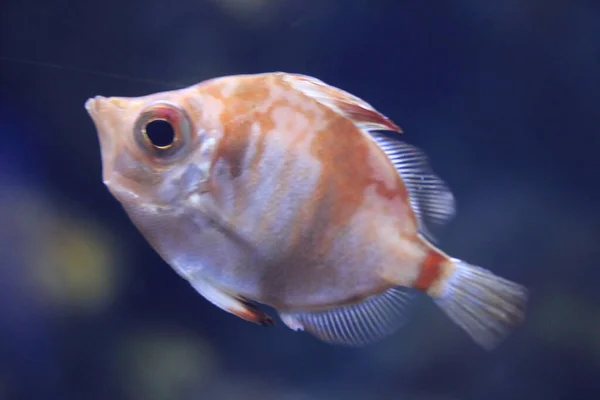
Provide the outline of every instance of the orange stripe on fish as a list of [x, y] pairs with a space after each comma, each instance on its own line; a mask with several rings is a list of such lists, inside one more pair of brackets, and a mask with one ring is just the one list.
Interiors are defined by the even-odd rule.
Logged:
[[435, 250], [431, 249], [421, 264], [420, 273], [412, 286], [419, 290], [426, 291], [436, 283], [443, 274], [443, 266], [447, 259], [446, 257]]
[[233, 177], [238, 177], [241, 173], [244, 166], [242, 164], [249, 146], [251, 125], [256, 122], [261, 125], [261, 132], [266, 132], [263, 125], [265, 119], [263, 115], [257, 111], [257, 105], [265, 102], [269, 96], [269, 90], [263, 85], [252, 84], [253, 81], [243, 80], [236, 86], [228, 89], [224, 88], [220, 91], [220, 97], [227, 102], [228, 107], [225, 108], [220, 118], [223, 131], [223, 140], [221, 140], [216, 153], [215, 162], [222, 158], [227, 162]]

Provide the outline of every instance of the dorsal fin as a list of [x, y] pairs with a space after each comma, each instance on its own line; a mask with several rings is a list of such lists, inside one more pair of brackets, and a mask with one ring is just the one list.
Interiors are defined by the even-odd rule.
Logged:
[[411, 206], [417, 217], [421, 233], [433, 240], [435, 235], [430, 231], [433, 226], [441, 226], [452, 218], [455, 212], [455, 202], [453, 194], [444, 182], [434, 173], [429, 164], [427, 157], [421, 150], [398, 139], [390, 137], [380, 132], [371, 132], [370, 134], [392, 162], [400, 174], [409, 194]]
[[374, 130], [388, 130], [403, 133], [402, 129], [363, 100], [353, 95], [338, 88], [329, 85], [315, 78], [298, 74], [282, 74], [282, 79], [291, 85], [292, 87], [338, 113], [350, 119], [361, 129], [367, 132]]

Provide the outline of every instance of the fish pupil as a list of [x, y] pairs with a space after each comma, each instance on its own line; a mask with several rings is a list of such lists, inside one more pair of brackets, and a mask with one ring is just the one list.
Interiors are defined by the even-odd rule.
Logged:
[[175, 139], [175, 131], [171, 123], [167, 121], [163, 120], [155, 120], [148, 123], [145, 128], [145, 132], [148, 139], [153, 146], [160, 148], [166, 148], [170, 147], [173, 143]]

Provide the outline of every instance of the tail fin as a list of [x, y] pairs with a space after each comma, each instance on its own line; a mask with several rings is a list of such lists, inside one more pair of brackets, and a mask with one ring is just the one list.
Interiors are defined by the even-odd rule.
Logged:
[[482, 268], [470, 265], [458, 259], [451, 259], [454, 269], [441, 285], [439, 295], [435, 297], [435, 302], [453, 321], [464, 329], [473, 339], [476, 343], [489, 350], [497, 346], [506, 336], [512, 328], [524, 319], [524, 310], [527, 299], [527, 291], [525, 287], [497, 276], [491, 272]]

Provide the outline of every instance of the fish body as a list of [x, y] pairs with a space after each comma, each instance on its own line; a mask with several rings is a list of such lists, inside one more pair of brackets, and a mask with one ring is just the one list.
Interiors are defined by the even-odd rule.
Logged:
[[295, 330], [304, 330], [329, 343], [359, 346], [379, 340], [395, 332], [406, 320], [413, 297], [420, 292], [428, 295], [481, 345], [491, 349], [505, 336], [509, 328], [522, 320], [526, 288], [444, 254], [428, 239], [429, 226], [446, 222], [454, 213], [454, 199], [449, 189], [431, 170], [422, 152], [398, 139], [402, 129], [363, 100], [312, 77], [282, 72], [214, 78], [187, 88], [133, 98], [96, 96], [85, 103], [100, 138], [104, 182], [154, 249], [204, 297], [222, 309], [255, 323], [270, 324], [274, 321], [254, 304], [261, 303], [275, 308], [286, 325]]

